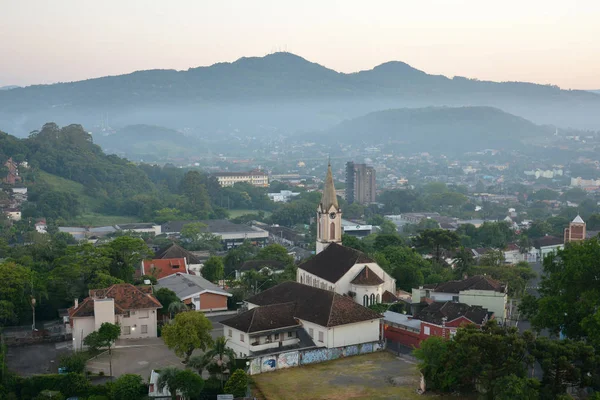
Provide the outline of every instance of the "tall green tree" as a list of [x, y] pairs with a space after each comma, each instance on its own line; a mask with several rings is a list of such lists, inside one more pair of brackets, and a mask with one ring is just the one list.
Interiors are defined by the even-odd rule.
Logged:
[[212, 347], [203, 355], [190, 358], [188, 365], [193, 368], [197, 369], [201, 376], [203, 369], [207, 369], [212, 376], [216, 372], [221, 383], [221, 388], [223, 388], [223, 384], [225, 380], [225, 374], [227, 370], [231, 373], [235, 365], [236, 356], [234, 351], [227, 346], [228, 339], [223, 336], [216, 339]]
[[454, 232], [441, 229], [432, 229], [424, 231], [415, 238], [414, 243], [417, 248], [427, 251], [432, 251], [434, 256], [434, 260], [439, 263], [441, 262], [444, 250], [451, 251], [455, 249], [459, 246], [460, 242], [459, 236]]
[[126, 374], [121, 376], [110, 384], [110, 392], [112, 400], [129, 400], [143, 398], [146, 394], [146, 387], [144, 384], [141, 376], [133, 374]]
[[205, 262], [201, 272], [202, 276], [206, 279], [216, 284], [219, 280], [224, 278], [224, 269], [223, 258], [216, 256], [212, 256]]
[[159, 390], [168, 389], [172, 400], [176, 400], [179, 394], [185, 398], [195, 398], [200, 395], [204, 387], [204, 382], [200, 376], [189, 370], [183, 370], [172, 367], [166, 367], [160, 371], [160, 375], [157, 384]]
[[192, 353], [196, 349], [200, 349], [204, 351], [213, 344], [213, 340], [211, 334], [212, 326], [211, 322], [201, 313], [190, 311], [177, 314], [174, 319], [170, 324], [164, 326], [162, 330], [162, 337], [165, 343], [170, 349], [174, 350], [177, 356], [184, 358], [184, 362], [187, 363]]
[[142, 260], [146, 259], [153, 254], [142, 239], [128, 236], [120, 236], [109, 242], [106, 246], [110, 253], [111, 258], [110, 273], [113, 276], [126, 282], [133, 282], [133, 278], [136, 267], [139, 266]]
[[188, 212], [198, 219], [206, 219], [210, 216], [211, 208], [210, 200], [207, 189], [204, 183], [204, 180], [200, 172], [196, 171], [189, 171], [184, 176], [180, 185], [180, 192], [185, 196], [187, 200], [184, 211]]
[[186, 246], [192, 250], [208, 250], [213, 252], [219, 250], [223, 247], [219, 236], [215, 235], [208, 231], [208, 227], [205, 223], [197, 222], [186, 224], [182, 227], [181, 236], [184, 239]]
[[553, 334], [557, 336], [561, 333], [574, 340], [585, 340], [596, 347], [600, 348], [600, 290], [600, 286], [594, 284], [600, 275], [600, 242], [596, 238], [577, 243], [567, 244], [564, 249], [544, 257], [543, 268], [544, 272], [539, 287], [539, 299], [529, 296], [524, 299], [521, 310], [531, 323], [534, 328], [538, 330], [547, 329]]
[[250, 381], [250, 378], [243, 369], [237, 369], [231, 376], [228, 380], [225, 386], [224, 390], [226, 393], [233, 394], [235, 398], [240, 398], [245, 397], [247, 392]]

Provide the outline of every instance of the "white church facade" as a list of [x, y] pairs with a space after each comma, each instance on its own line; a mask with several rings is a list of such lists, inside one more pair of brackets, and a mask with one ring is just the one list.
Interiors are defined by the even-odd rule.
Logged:
[[298, 266], [296, 282], [319, 288], [333, 291], [339, 294], [352, 297], [356, 303], [367, 306], [381, 302], [385, 292], [395, 295], [396, 291], [395, 280], [373, 260], [365, 254], [357, 250], [342, 245], [342, 211], [339, 206], [335, 191], [331, 168], [329, 165], [321, 202], [317, 208], [317, 230], [316, 251], [317, 255]]

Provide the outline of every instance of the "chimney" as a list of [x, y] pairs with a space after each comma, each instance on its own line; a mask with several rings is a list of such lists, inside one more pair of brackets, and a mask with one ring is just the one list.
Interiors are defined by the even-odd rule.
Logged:
[[78, 307], [78, 303], [79, 305], [78, 300], [78, 298], [77, 298], [75, 299], [74, 300], [74, 309], [77, 309]]

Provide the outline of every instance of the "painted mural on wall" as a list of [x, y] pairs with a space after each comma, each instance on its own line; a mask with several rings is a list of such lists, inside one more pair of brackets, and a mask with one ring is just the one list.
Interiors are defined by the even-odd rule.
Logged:
[[275, 356], [268, 356], [262, 358], [261, 368], [261, 372], [268, 372], [277, 369], [277, 357]]
[[373, 343], [365, 343], [361, 345], [360, 346], [360, 354], [364, 354], [373, 352]]
[[261, 373], [261, 358], [259, 357], [257, 358], [255, 358], [250, 361], [250, 374], [252, 375]]
[[303, 353], [301, 359], [301, 364], [305, 365], [327, 361], [330, 359], [330, 354], [329, 349], [323, 348], [322, 349], [310, 350]]
[[357, 345], [353, 345], [351, 346], [347, 346], [344, 348], [343, 349], [343, 353], [344, 357], [357, 355], [359, 354], [359, 350]]
[[296, 352], [291, 352], [283, 353], [279, 354], [277, 358], [277, 368], [280, 369], [295, 367], [299, 365], [299, 352], [295, 351]]

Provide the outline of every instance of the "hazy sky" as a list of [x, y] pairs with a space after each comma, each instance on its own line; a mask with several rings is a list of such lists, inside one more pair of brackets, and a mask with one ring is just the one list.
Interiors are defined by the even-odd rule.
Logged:
[[594, 0], [369, 0], [239, 0], [163, 0], [0, 0], [0, 85], [46, 83], [126, 73], [136, 70], [161, 68], [182, 69], [233, 60], [243, 56], [261, 56], [279, 49], [289, 51], [338, 71], [350, 72], [370, 68], [385, 61], [400, 60], [429, 73], [494, 80], [517, 80], [556, 84], [564, 88], [600, 89], [600, 0]]

